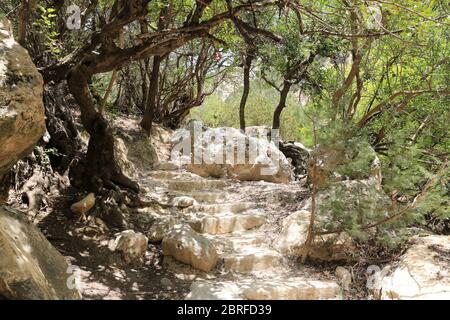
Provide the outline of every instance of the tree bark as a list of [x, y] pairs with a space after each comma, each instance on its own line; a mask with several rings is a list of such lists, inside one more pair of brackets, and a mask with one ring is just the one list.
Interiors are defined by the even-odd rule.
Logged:
[[146, 101], [147, 103], [143, 118], [141, 122], [141, 127], [150, 135], [151, 133], [152, 125], [157, 105], [158, 92], [159, 84], [159, 73], [162, 59], [161, 56], [155, 56], [153, 61], [153, 65], [147, 97]]
[[29, 1], [27, 0], [22, 0], [21, 3], [19, 14], [18, 29], [18, 33], [17, 42], [22, 46], [26, 45], [25, 44], [27, 28], [28, 21], [30, 10]]
[[72, 185], [96, 192], [104, 187], [111, 189], [115, 189], [119, 186], [131, 189], [132, 191], [139, 192], [139, 188], [138, 184], [134, 182], [123, 174], [120, 168], [115, 161], [114, 150], [114, 140], [112, 131], [107, 121], [102, 114], [97, 111], [89, 90], [89, 82], [93, 74], [89, 67], [92, 63], [88, 57], [79, 64], [72, 68], [68, 78], [68, 84], [71, 92], [81, 111], [81, 119], [84, 127], [90, 136], [85, 162], [81, 161], [71, 170], [70, 175]]
[[250, 88], [250, 70], [253, 58], [253, 56], [251, 53], [247, 53], [245, 59], [243, 68], [244, 70], [244, 83], [243, 92], [240, 103], [239, 114], [240, 124], [240, 128], [244, 133], [245, 131], [246, 126], [245, 119], [245, 109], [246, 103], [248, 99]]
[[280, 129], [280, 123], [281, 113], [286, 106], [286, 102], [288, 94], [292, 85], [289, 81], [285, 81], [282, 89], [280, 93], [280, 98], [279, 103], [274, 112], [272, 129], [276, 129], [274, 130]]

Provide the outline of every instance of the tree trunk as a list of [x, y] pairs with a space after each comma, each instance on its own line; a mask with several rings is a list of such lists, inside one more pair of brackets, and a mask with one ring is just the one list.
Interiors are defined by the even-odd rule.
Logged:
[[245, 119], [245, 108], [247, 100], [249, 95], [250, 87], [250, 70], [253, 58], [253, 56], [251, 53], [247, 53], [244, 64], [243, 68], [244, 70], [244, 85], [242, 97], [240, 103], [239, 114], [240, 124], [240, 128], [244, 133], [246, 128]]
[[18, 34], [17, 41], [21, 46], [25, 45], [27, 26], [30, 11], [29, 2], [28, 0], [22, 0], [21, 3], [19, 14], [18, 29]]
[[81, 120], [90, 137], [86, 158], [73, 166], [70, 175], [72, 185], [86, 189], [95, 192], [105, 187], [109, 189], [117, 189], [118, 186], [126, 187], [136, 192], [140, 192], [138, 184], [134, 182], [123, 174], [120, 168], [115, 161], [114, 150], [114, 140], [111, 128], [103, 115], [96, 110], [95, 105], [91, 97], [88, 84], [93, 74], [89, 68], [89, 64], [86, 59], [73, 68], [70, 73], [68, 79], [69, 88], [75, 100], [80, 107], [81, 113]]
[[147, 104], [141, 124], [142, 128], [150, 135], [155, 112], [157, 106], [157, 102], [159, 82], [159, 75], [160, 67], [162, 59], [159, 55], [154, 57], [153, 65], [148, 92], [147, 100]]
[[279, 103], [274, 112], [272, 129], [276, 129], [274, 130], [280, 129], [280, 121], [281, 113], [286, 106], [286, 102], [288, 94], [292, 85], [289, 81], [285, 81], [282, 89], [280, 93], [280, 98]]

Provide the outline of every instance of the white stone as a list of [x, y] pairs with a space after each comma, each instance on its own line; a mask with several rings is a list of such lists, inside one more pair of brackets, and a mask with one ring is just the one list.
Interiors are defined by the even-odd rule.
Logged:
[[137, 233], [132, 230], [127, 230], [120, 233], [117, 237], [114, 244], [114, 251], [120, 252], [125, 262], [130, 263], [137, 263], [142, 262], [143, 258], [145, 255], [148, 245], [148, 238], [141, 233]]
[[172, 201], [172, 205], [176, 207], [182, 208], [186, 208], [194, 205], [197, 204], [195, 200], [195, 199], [192, 198], [187, 196], [178, 196], [180, 197], [175, 197]]
[[220, 256], [223, 260], [225, 269], [234, 271], [239, 272], [248, 272], [261, 271], [275, 268], [279, 266], [282, 262], [283, 257], [276, 251], [266, 247], [257, 247], [252, 246], [243, 248], [238, 251]]
[[248, 214], [218, 214], [204, 217], [204, 218], [197, 220], [191, 222], [191, 227], [198, 232], [202, 233], [215, 234], [224, 234], [239, 231], [251, 229], [260, 226], [265, 223], [266, 219], [265, 216], [260, 215]]
[[199, 234], [186, 225], [178, 225], [167, 235], [163, 238], [162, 245], [163, 254], [167, 256], [171, 256], [175, 259], [202, 271], [209, 272], [216, 266], [218, 259], [218, 255], [216, 249], [210, 240]]
[[[240, 130], [227, 127], [221, 128], [212, 128], [205, 130], [198, 136], [192, 137], [192, 157], [190, 163], [187, 167], [188, 170], [203, 177], [212, 177], [219, 178], [226, 177], [246, 181], [256, 181], [261, 180], [278, 183], [285, 183], [290, 182], [293, 178], [292, 166], [283, 154], [274, 144], [266, 139], [260, 139], [244, 135]], [[186, 132], [186, 128], [179, 131]], [[176, 133], [179, 137], [182, 133]]]
[[[378, 276], [380, 277], [375, 282], [372, 291], [375, 297], [380, 299], [411, 300], [409, 299], [432, 300], [450, 300], [450, 236], [438, 235], [431, 235], [424, 237], [416, 236], [412, 238], [412, 245], [400, 259], [397, 265], [385, 269]], [[394, 270], [390, 273], [386, 270]]]

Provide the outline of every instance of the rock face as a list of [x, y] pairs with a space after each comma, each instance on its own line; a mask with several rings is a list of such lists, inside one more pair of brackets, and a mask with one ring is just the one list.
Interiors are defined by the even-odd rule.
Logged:
[[120, 135], [116, 134], [115, 139], [115, 157], [124, 174], [133, 178], [137, 176], [137, 169], [145, 170], [158, 165], [159, 161], [157, 152], [149, 137], [141, 132], [123, 133], [122, 131]]
[[127, 230], [120, 233], [120, 235], [116, 239], [114, 245], [114, 251], [121, 252], [122, 256], [126, 263], [140, 263], [145, 255], [148, 245], [148, 238], [141, 233], [137, 233], [132, 230]]
[[294, 172], [297, 178], [299, 178], [307, 173], [307, 166], [311, 150], [308, 149], [299, 142], [290, 141], [284, 142], [280, 141], [279, 147], [281, 152], [289, 159], [291, 159], [291, 162], [294, 168]]
[[186, 264], [188, 264], [197, 269], [207, 272], [211, 270], [216, 266], [218, 259], [218, 255], [216, 249], [210, 240], [192, 230], [189, 226], [184, 225], [182, 226], [178, 226], [174, 229], [163, 239], [162, 244], [163, 254], [167, 256], [171, 256], [177, 260]]
[[[188, 170], [203, 177], [211, 177], [220, 178], [225, 177], [245, 181], [257, 181], [262, 180], [277, 183], [289, 183], [293, 178], [293, 168], [287, 159], [279, 149], [271, 142], [267, 140], [245, 135], [239, 130], [227, 127], [206, 129], [200, 125], [191, 125], [190, 130], [182, 129], [176, 132], [173, 141], [180, 141], [180, 137], [190, 137], [190, 139], [186, 138], [184, 144], [176, 144], [174, 150], [189, 149], [187, 154], [191, 154], [190, 162], [187, 167]], [[174, 152], [172, 158], [177, 158]]]
[[450, 300], [450, 236], [431, 235], [424, 237], [413, 237], [411, 241], [412, 245], [401, 258], [398, 264], [394, 266], [389, 266], [382, 270], [380, 275], [374, 285], [373, 292], [375, 297], [381, 299], [429, 299]]
[[24, 217], [19, 213], [0, 207], [0, 296], [10, 299], [80, 299], [82, 295], [75, 289], [69, 289], [70, 279], [71, 275], [68, 271], [69, 266], [62, 255], [47, 241], [42, 233], [34, 226], [25, 221]]
[[11, 24], [6, 20], [1, 20], [0, 23], [0, 180], [5, 173], [21, 158], [30, 153], [34, 146], [43, 134], [45, 130], [44, 110], [43, 101], [43, 81], [42, 77], [32, 62], [28, 52], [13, 40]]

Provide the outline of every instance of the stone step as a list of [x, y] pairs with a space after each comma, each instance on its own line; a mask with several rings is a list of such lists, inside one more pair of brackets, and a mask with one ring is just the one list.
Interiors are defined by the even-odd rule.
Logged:
[[174, 171], [156, 170], [154, 171], [150, 171], [147, 175], [148, 178], [163, 180], [185, 179], [197, 179], [199, 180], [203, 178], [187, 172]]
[[266, 217], [262, 215], [252, 214], [243, 214], [223, 213], [221, 214], [208, 216], [201, 218], [193, 220], [190, 223], [191, 227], [196, 231], [200, 233], [217, 234], [224, 234], [251, 229], [260, 226], [265, 223]]
[[176, 181], [168, 181], [168, 189], [175, 191], [181, 191], [188, 192], [192, 190], [198, 191], [199, 190], [205, 190], [218, 189], [223, 188], [227, 186], [227, 182], [223, 180], [208, 180], [204, 180], [186, 181], [182, 180]]
[[300, 277], [281, 277], [268, 280], [262, 280], [256, 281], [249, 285], [242, 293], [244, 299], [251, 300], [310, 300], [341, 299], [341, 288], [337, 282], [330, 280], [316, 280]]
[[157, 165], [156, 165], [155, 169], [160, 170], [175, 171], [180, 169], [181, 167], [182, 166], [178, 163], [172, 162], [161, 162]]
[[229, 252], [239, 250], [249, 246], [255, 246], [262, 245], [266, 243], [266, 239], [264, 234], [254, 231], [241, 231], [228, 234], [214, 235], [205, 234], [206, 237], [212, 241], [216, 248], [220, 252]]
[[208, 204], [199, 204], [189, 207], [185, 212], [192, 213], [201, 213], [214, 214], [227, 212], [232, 213], [240, 213], [247, 210], [251, 209], [255, 205], [252, 203], [239, 202], [235, 203], [230, 203]]
[[206, 280], [194, 282], [191, 286], [191, 291], [186, 297], [187, 300], [239, 300], [243, 299], [250, 300], [329, 300], [342, 299], [341, 289], [337, 282], [330, 280], [322, 280], [311, 278], [306, 276], [275, 275], [269, 279], [239, 278], [229, 281], [222, 281]]
[[221, 257], [224, 269], [237, 272], [249, 272], [269, 270], [280, 266], [283, 261], [283, 256], [273, 249], [263, 246], [260, 247], [256, 246], [249, 246], [232, 253], [223, 254]]
[[208, 203], [212, 202], [215, 203], [219, 203], [224, 201], [228, 199], [227, 193], [223, 192], [217, 192], [199, 191], [195, 191], [197, 192], [192, 192], [185, 194], [181, 194], [180, 192], [180, 195], [185, 195], [189, 196], [193, 198], [198, 202], [203, 202]]

